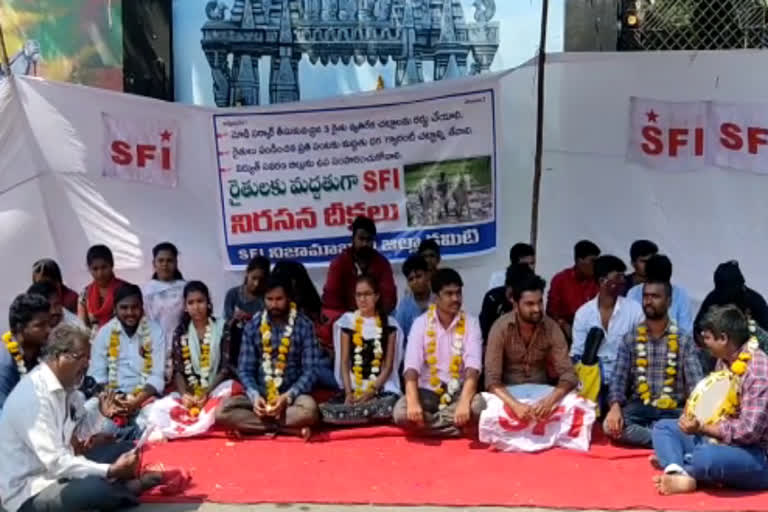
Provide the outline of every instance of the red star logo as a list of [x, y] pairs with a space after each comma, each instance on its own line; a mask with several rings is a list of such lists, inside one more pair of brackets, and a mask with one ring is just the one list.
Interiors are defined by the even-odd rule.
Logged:
[[163, 142], [170, 142], [171, 136], [172, 138], [172, 133], [167, 130], [165, 130], [160, 134]]
[[659, 115], [652, 109], [644, 115], [648, 116], [647, 117], [649, 123], [656, 123], [658, 119]]

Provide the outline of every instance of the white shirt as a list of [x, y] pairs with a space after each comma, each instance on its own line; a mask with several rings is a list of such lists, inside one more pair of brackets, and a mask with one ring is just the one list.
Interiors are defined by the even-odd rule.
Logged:
[[609, 320], [607, 333], [603, 327], [598, 304], [598, 297], [596, 297], [579, 308], [574, 317], [573, 330], [573, 343], [571, 349], [571, 356], [581, 357], [585, 349], [585, 345], [588, 332], [594, 327], [598, 327], [606, 334], [598, 352], [603, 372], [603, 382], [607, 384], [612, 378], [615, 367], [619, 346], [626, 335], [634, 330], [636, 326], [644, 320], [644, 314], [640, 305], [634, 301], [623, 297], [618, 297], [613, 312]]
[[[92, 344], [89, 374], [99, 384], [108, 384], [108, 352], [110, 339], [113, 329], [118, 328], [120, 339], [120, 345], [117, 366], [118, 390], [125, 393], [131, 393], [139, 386], [143, 386], [142, 375], [144, 364], [144, 359], [141, 353], [143, 342], [138, 328], [131, 338], [125, 332], [121, 324], [117, 318], [113, 318], [99, 330]], [[165, 387], [164, 371], [165, 359], [165, 337], [161, 328], [157, 323], [147, 320], [149, 326], [152, 348], [152, 369], [146, 383], [154, 388], [158, 393], [162, 394]]]
[[502, 270], [504, 271], [499, 271], [493, 272], [490, 278], [489, 283], [489, 289], [497, 288], [498, 287], [505, 286], [506, 278], [506, 270]]
[[79, 318], [79, 317], [63, 307], [62, 312], [62, 319], [60, 323], [62, 325], [67, 325], [85, 330], [87, 328], [83, 323]]
[[0, 420], [0, 499], [4, 508], [9, 512], [16, 512], [29, 498], [38, 494], [48, 486], [63, 478], [71, 479], [92, 476], [106, 477], [110, 464], [100, 464], [74, 454], [71, 441], [76, 429], [78, 439], [85, 440], [94, 434], [104, 419], [98, 410], [87, 412], [84, 407], [84, 396], [78, 391], [66, 391], [48, 365], [43, 362], [30, 372], [13, 390], [6, 401]]

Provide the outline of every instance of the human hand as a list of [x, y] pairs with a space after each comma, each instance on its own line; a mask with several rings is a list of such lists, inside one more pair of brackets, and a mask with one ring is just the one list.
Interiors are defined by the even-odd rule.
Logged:
[[268, 415], [267, 410], [268, 406], [265, 398], [259, 397], [255, 402], [253, 412], [259, 417], [263, 417]]
[[406, 402], [406, 413], [408, 421], [418, 426], [423, 426], [424, 422], [424, 414], [420, 403], [417, 399], [415, 402]]
[[696, 418], [692, 416], [687, 414], [683, 414], [678, 421], [678, 425], [681, 431], [686, 434], [693, 435], [697, 434], [701, 431], [701, 426], [699, 422]]
[[181, 401], [184, 408], [188, 410], [194, 407], [197, 407], [197, 399], [193, 394], [185, 393], [182, 397]]
[[471, 414], [471, 409], [469, 400], [460, 399], [456, 407], [454, 418], [454, 424], [460, 428], [467, 424], [470, 420]]
[[613, 404], [604, 421], [603, 428], [604, 432], [609, 436], [615, 439], [619, 437], [623, 431], [624, 424], [623, 415], [621, 408], [618, 404]]
[[100, 394], [98, 398], [99, 402], [99, 412], [105, 417], [111, 419], [117, 416], [124, 414], [127, 412], [125, 408], [118, 400], [118, 395], [113, 391], [105, 391]]
[[367, 402], [371, 400], [376, 397], [376, 392], [372, 390], [370, 390], [365, 392], [358, 398], [357, 398], [355, 403], [363, 403]]
[[289, 394], [285, 393], [280, 395], [274, 405], [268, 408], [268, 414], [276, 418], [280, 418], [287, 407], [289, 402]]
[[136, 450], [132, 450], [122, 454], [108, 469], [107, 477], [119, 480], [126, 481], [134, 479], [136, 477], [140, 460]]
[[558, 402], [555, 396], [549, 395], [536, 402], [532, 407], [531, 414], [538, 420], [545, 420], [551, 416], [557, 408]]
[[354, 395], [354, 392], [350, 391], [347, 391], [345, 395], [345, 399], [344, 404], [347, 405], [352, 405], [356, 403], [356, 399]]
[[516, 402], [509, 407], [514, 415], [519, 421], [524, 422], [530, 421], [533, 417], [533, 409], [530, 405], [520, 402]]

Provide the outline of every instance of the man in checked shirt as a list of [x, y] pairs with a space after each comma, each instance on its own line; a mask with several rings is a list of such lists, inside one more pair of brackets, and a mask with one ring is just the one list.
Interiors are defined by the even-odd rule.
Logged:
[[716, 370], [730, 369], [736, 373], [742, 373], [740, 406], [739, 415], [725, 419], [714, 425], [702, 425], [694, 418], [684, 415], [678, 420], [663, 420], [656, 423], [652, 434], [658, 465], [665, 472], [653, 479], [659, 493], [666, 495], [693, 492], [699, 486], [715, 486], [745, 490], [768, 490], [768, 356], [758, 348], [749, 353], [747, 345], [750, 335], [746, 317], [737, 307], [728, 305], [720, 308], [712, 308], [699, 323], [703, 342], [712, 356], [718, 359]]
[[610, 409], [604, 422], [604, 430], [611, 438], [624, 445], [651, 448], [652, 444], [651, 433], [654, 423], [662, 419], [677, 419], [688, 395], [703, 376], [697, 348], [689, 335], [677, 326], [669, 315], [672, 292], [671, 283], [651, 277], [643, 286], [642, 304], [646, 320], [626, 335], [618, 350], [617, 361], [609, 397]]
[[224, 402], [216, 417], [216, 422], [236, 434], [280, 434], [296, 435], [308, 440], [311, 435], [311, 428], [319, 419], [317, 404], [310, 395], [316, 381], [320, 356], [312, 321], [303, 313], [296, 310], [293, 302], [291, 285], [281, 276], [272, 275], [268, 279], [265, 286], [265, 309], [256, 313], [245, 328], [238, 364], [238, 374], [247, 394], [231, 397]]

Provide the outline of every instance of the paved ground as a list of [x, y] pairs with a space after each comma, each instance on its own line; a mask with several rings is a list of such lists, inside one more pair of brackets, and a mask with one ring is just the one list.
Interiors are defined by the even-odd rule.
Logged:
[[[296, 504], [292, 505], [225, 505], [204, 504], [200, 505], [146, 505], [134, 510], [141, 512], [190, 512], [194, 511], [207, 512], [458, 512], [465, 511], [488, 512], [572, 512], [565, 510], [556, 511], [541, 509], [519, 508], [481, 507], [418, 507], [364, 506], [311, 505]], [[643, 512], [638, 509], [631, 512]], [[598, 512], [596, 511], [578, 511], [582, 512]]]

